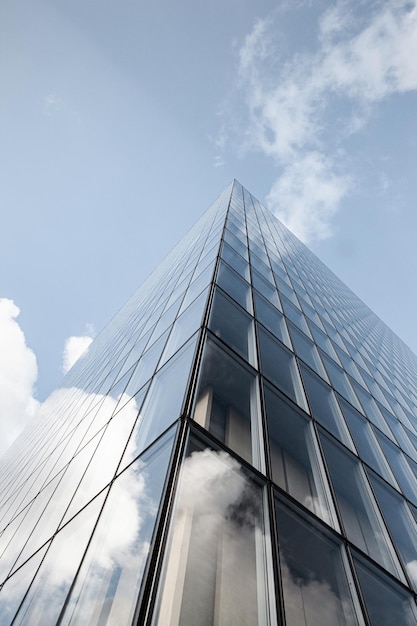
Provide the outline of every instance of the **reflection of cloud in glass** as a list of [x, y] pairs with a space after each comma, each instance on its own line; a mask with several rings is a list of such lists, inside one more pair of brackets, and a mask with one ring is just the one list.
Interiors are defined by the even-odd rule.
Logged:
[[417, 560], [413, 560], [407, 563], [406, 564], [406, 569], [409, 576], [415, 588], [417, 585]]
[[357, 614], [357, 602], [354, 590], [354, 585], [349, 573], [346, 556], [342, 544], [325, 531], [324, 527], [314, 524], [311, 517], [298, 517], [293, 510], [287, 509], [285, 505], [276, 501], [276, 512], [285, 612], [287, 626], [351, 626], [357, 626], [362, 623]]
[[281, 570], [282, 574], [285, 602], [286, 623], [290, 626], [331, 626], [358, 623], [348, 603], [342, 603], [327, 581], [320, 581], [314, 578], [314, 574], [310, 571], [310, 578], [303, 578], [293, 575], [286, 563], [282, 561]]
[[[119, 400], [73, 389], [57, 391], [48, 403], [51, 410], [59, 408], [60, 420], [67, 419], [79, 424], [80, 433], [74, 432], [75, 443], [68, 437], [68, 447], [73, 450], [80, 442], [90, 424], [89, 432], [85, 437], [86, 442], [91, 439], [66, 467], [62, 460], [66, 453], [62, 448], [59, 466], [65, 468], [38, 494], [39, 482], [35, 483], [26, 496], [26, 500], [31, 503], [11, 523], [10, 528], [0, 538], [0, 553], [4, 551], [1, 562], [3, 577], [7, 575], [17, 556], [23, 550], [18, 561], [19, 566], [55, 533], [75, 492], [75, 496], [66, 515], [66, 521], [97, 494], [112, 479], [137, 415], [136, 398], [122, 397], [119, 406], [124, 406], [98, 434], [96, 430], [109, 420]], [[135, 580], [142, 569], [149, 545], [149, 536], [137, 542], [143, 528], [143, 520], [155, 517], [156, 503], [147, 492], [142, 466], [140, 461], [114, 483], [105, 511], [107, 518], [111, 517], [108, 524], [99, 524], [96, 543], [100, 543], [100, 528], [102, 534], [100, 547], [94, 554], [94, 571], [90, 572], [92, 578], [103, 575], [104, 570], [124, 569], [129, 570], [129, 559], [132, 559], [132, 575]], [[71, 532], [71, 528], [77, 529], [79, 515], [57, 535], [36, 580], [40, 582], [41, 590], [37, 592], [45, 605], [41, 611], [48, 610], [48, 616], [42, 617], [45, 624], [56, 618], [78, 567], [99, 510], [97, 510], [86, 537], [82, 537], [79, 532]], [[6, 584], [0, 594], [0, 600], [6, 613], [8, 606], [15, 604], [27, 588], [28, 581], [23, 576], [21, 584]], [[85, 406], [100, 405], [93, 427], [90, 418], [85, 426], [79, 421], [76, 409], [72, 409], [67, 399], [77, 397], [77, 406], [85, 412]], [[59, 554], [53, 560], [47, 557], [59, 543]], [[65, 398], [67, 402], [68, 416], [64, 415]], [[60, 541], [60, 537], [65, 535], [65, 541]], [[17, 573], [15, 581], [21, 574]]]
[[154, 516], [157, 508], [156, 503], [148, 492], [145, 475], [140, 473], [141, 466], [139, 462], [136, 471], [127, 471], [114, 484], [80, 572], [62, 623], [81, 624], [124, 624], [131, 620], [139, 585], [149, 548], [150, 537], [145, 522]]
[[217, 623], [235, 623], [241, 626], [252, 626], [260, 622], [269, 624], [265, 599], [266, 590], [263, 536], [262, 498], [260, 490], [246, 478], [237, 462], [224, 452], [206, 450], [194, 452], [185, 460], [182, 473], [177, 507], [170, 538], [169, 555], [165, 564], [164, 581], [161, 587], [155, 624], [159, 626], [177, 626], [184, 623], [195, 623], [195, 615], [198, 610], [198, 623], [202, 625]]
[[123, 624], [131, 622], [153, 531], [154, 523], [166, 474], [174, 434], [172, 431], [115, 481], [74, 587], [62, 624], [102, 624]]

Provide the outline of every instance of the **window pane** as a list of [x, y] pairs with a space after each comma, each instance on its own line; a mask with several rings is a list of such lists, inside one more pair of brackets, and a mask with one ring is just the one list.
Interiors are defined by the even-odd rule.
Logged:
[[284, 317], [277, 308], [264, 299], [261, 295], [254, 291], [254, 299], [256, 316], [260, 323], [264, 326], [281, 341], [288, 346], [290, 346], [289, 338]]
[[231, 233], [230, 229], [226, 229], [224, 233], [224, 240], [238, 252], [238, 253], [246, 258], [247, 254], [246, 235], [242, 233], [241, 235], [239, 232], [239, 237]]
[[323, 378], [327, 381], [327, 375], [322, 364], [319, 354], [315, 345], [307, 336], [290, 323], [289, 322], [289, 327], [292, 341], [297, 355], [308, 365]]
[[411, 595], [393, 581], [384, 575], [369, 564], [367, 564], [358, 556], [354, 557], [355, 565], [371, 624], [371, 626], [392, 626], [396, 624], [403, 626], [415, 626], [417, 623], [417, 616], [414, 602]]
[[281, 299], [285, 315], [297, 326], [306, 334], [310, 335], [309, 329], [304, 316], [301, 311], [284, 296], [283, 297], [281, 293]]
[[353, 404], [356, 408], [360, 409], [360, 406], [344, 371], [340, 367], [324, 354], [321, 354], [332, 385], [339, 393]]
[[250, 310], [250, 285], [223, 262], [220, 262], [217, 279], [217, 283], [227, 294], [238, 302], [243, 307]]
[[246, 477], [237, 462], [224, 452], [216, 452], [198, 445], [191, 448], [191, 453], [185, 460], [181, 474], [177, 499], [157, 599], [153, 625], [162, 626], [232, 624], [241, 626], [276, 625], [276, 617], [272, 614], [274, 603], [273, 587], [268, 575], [270, 548], [265, 529], [265, 513], [266, 501], [261, 488]]
[[221, 256], [236, 272], [237, 272], [244, 278], [247, 280], [249, 277], [249, 266], [246, 260], [240, 256], [237, 252], [226, 243], [224, 241], [222, 249]]
[[136, 366], [125, 390], [125, 395], [132, 397], [136, 394], [139, 389], [152, 377], [159, 360], [167, 338], [167, 332], [161, 338], [154, 343], [152, 347], [143, 354]]
[[325, 486], [324, 471], [320, 458], [312, 428], [311, 420], [303, 417], [281, 396], [265, 385], [265, 398], [272, 476], [275, 482], [305, 506], [329, 524], [334, 525], [334, 511], [330, 507], [328, 495]]
[[209, 339], [206, 344], [194, 413], [194, 419], [221, 441], [234, 450], [246, 460], [259, 466], [259, 440], [257, 436], [259, 415], [256, 393], [256, 376]]
[[195, 348], [196, 334], [186, 345], [157, 372], [150, 385], [148, 393], [141, 409], [133, 432], [122, 461], [121, 469], [127, 465], [163, 432], [172, 422], [180, 417]]
[[276, 510], [284, 600], [286, 626], [342, 626], [363, 624], [362, 618], [358, 618], [356, 609], [357, 603], [352, 599], [353, 583], [347, 567], [347, 561], [341, 544], [334, 539], [325, 535], [311, 523], [299, 517], [281, 504], [277, 502]]
[[115, 480], [111, 488], [109, 496], [73, 589], [61, 624], [98, 626], [104, 624], [126, 624], [131, 623], [140, 587], [166, 474], [175, 432], [171, 431]]
[[369, 393], [364, 390], [361, 386], [353, 382], [353, 385], [356, 393], [362, 406], [363, 411], [370, 421], [389, 437], [393, 437], [387, 426], [384, 419], [382, 414], [379, 409], [375, 401]]
[[370, 425], [364, 417], [346, 402], [343, 399], [339, 398], [340, 405], [355, 443], [357, 449], [363, 460], [388, 481], [397, 486], [394, 479]]
[[417, 481], [406, 462], [403, 454], [398, 447], [383, 435], [377, 431], [376, 435], [381, 446], [386, 456], [396, 478], [405, 496], [407, 497], [415, 503], [417, 502]]
[[279, 306], [279, 301], [277, 291], [275, 285], [264, 279], [256, 270], [252, 269], [252, 283], [254, 288], [258, 291], [269, 301], [275, 306]]
[[301, 385], [294, 355], [279, 342], [272, 337], [268, 332], [264, 331], [262, 327], [258, 326], [258, 331], [260, 351], [261, 371], [267, 377], [286, 394], [303, 408], [307, 411], [307, 407]]
[[350, 438], [334, 393], [328, 385], [307, 368], [301, 365], [301, 371], [307, 394], [307, 397], [311, 408], [312, 414], [321, 424], [346, 445], [351, 447]]
[[160, 367], [172, 357], [175, 353], [196, 331], [200, 326], [206, 303], [208, 294], [206, 289], [176, 320], [174, 323], [166, 345], [158, 367]]
[[417, 536], [416, 525], [406, 504], [404, 498], [384, 484], [370, 473], [371, 482], [384, 517], [393, 539], [395, 545], [399, 553], [409, 577], [415, 589], [417, 589]]
[[104, 493], [97, 498], [69, 523], [55, 536], [14, 622], [15, 625], [42, 624], [55, 624], [63, 606], [67, 595], [88, 543], [105, 497]]
[[327, 437], [323, 435], [321, 439], [327, 464], [340, 512], [347, 536], [350, 541], [392, 573], [397, 576], [402, 572], [394, 556], [383, 522], [372, 499], [365, 475], [359, 461], [353, 455], [349, 455]]
[[247, 360], [252, 363], [254, 358], [253, 341], [253, 319], [229, 299], [223, 295], [221, 291], [216, 290], [215, 296], [213, 302], [209, 327], [216, 336], [220, 338]]
[[2, 584], [1, 593], [1, 606], [0, 615], [1, 623], [5, 625], [12, 624], [14, 616], [22, 601], [33, 579], [50, 544], [47, 544], [40, 550], [17, 571], [14, 575], [9, 578]]

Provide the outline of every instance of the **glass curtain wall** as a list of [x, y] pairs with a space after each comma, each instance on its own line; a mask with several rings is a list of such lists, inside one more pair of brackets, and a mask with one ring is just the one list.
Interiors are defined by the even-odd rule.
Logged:
[[0, 462], [0, 626], [15, 624], [67, 624], [165, 626], [207, 625], [368, 626], [417, 625], [417, 358], [355, 295], [245, 189], [235, 180], [100, 334], [43, 406], [29, 428]]

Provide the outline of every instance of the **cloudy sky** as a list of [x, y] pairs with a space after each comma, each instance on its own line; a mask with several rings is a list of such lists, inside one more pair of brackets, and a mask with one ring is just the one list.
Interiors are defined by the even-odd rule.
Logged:
[[416, 234], [417, 158], [417, 4], [415, 0], [287, 1], [213, 0], [209, 2], [154, 0], [151, 4], [133, 0], [3, 0], [0, 6], [1, 155], [0, 338], [0, 437], [5, 447], [48, 394], [60, 383], [62, 373], [234, 176], [271, 209], [385, 321], [417, 352]]

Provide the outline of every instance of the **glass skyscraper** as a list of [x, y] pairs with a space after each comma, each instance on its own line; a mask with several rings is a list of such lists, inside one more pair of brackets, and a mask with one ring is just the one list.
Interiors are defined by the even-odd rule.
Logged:
[[1, 461], [0, 544], [0, 626], [17, 625], [264, 626], [417, 625], [417, 358], [392, 331], [238, 182], [233, 182], [100, 334]]

